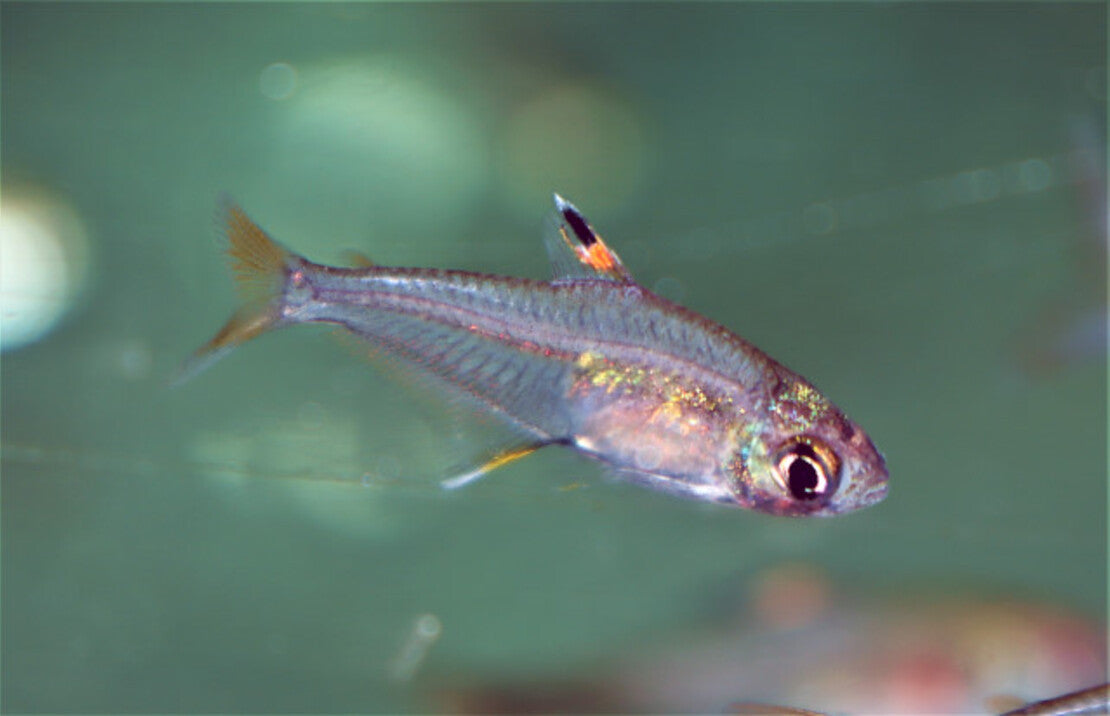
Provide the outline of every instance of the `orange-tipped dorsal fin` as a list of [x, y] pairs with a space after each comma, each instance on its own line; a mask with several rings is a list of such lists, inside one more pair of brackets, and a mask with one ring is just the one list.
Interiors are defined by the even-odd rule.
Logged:
[[634, 280], [617, 255], [602, 239], [576, 207], [558, 194], [553, 194], [557, 213], [553, 226], [548, 229], [545, 239], [556, 279], [586, 278], [601, 279], [631, 284]]

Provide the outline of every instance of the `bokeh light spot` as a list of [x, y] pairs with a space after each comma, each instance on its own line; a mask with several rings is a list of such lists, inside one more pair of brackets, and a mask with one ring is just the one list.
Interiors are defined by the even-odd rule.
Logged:
[[150, 346], [144, 339], [134, 338], [121, 342], [116, 351], [116, 363], [119, 374], [126, 379], [135, 381], [147, 378], [150, 374], [153, 363], [153, 356]]
[[[442, 79], [397, 56], [338, 58], [322, 64], [297, 68], [297, 92], [281, 106], [284, 112], [273, 124], [272, 176], [282, 183], [269, 191], [280, 202], [314, 206], [317, 214], [334, 213], [363, 233], [384, 236], [396, 233], [442, 236], [444, 241], [452, 240], [451, 230], [463, 222], [485, 189], [489, 166], [488, 144], [466, 98], [451, 90]], [[301, 243], [301, 248], [310, 252], [311, 246]]]
[[517, 211], [534, 213], [536, 206], [546, 203], [552, 191], [557, 191], [589, 208], [595, 215], [618, 206], [627, 201], [644, 177], [647, 160], [647, 146], [643, 117], [632, 104], [616, 92], [584, 83], [550, 86], [513, 111], [502, 138], [501, 161], [503, 187]]
[[0, 201], [0, 349], [6, 351], [35, 342], [50, 332], [76, 300], [86, 280], [88, 248], [85, 230], [75, 211], [61, 199], [42, 193], [6, 186]]
[[287, 99], [293, 95], [297, 88], [297, 73], [295, 68], [286, 62], [276, 62], [265, 67], [260, 74], [259, 81], [260, 92], [266, 97], [273, 100], [282, 100]]

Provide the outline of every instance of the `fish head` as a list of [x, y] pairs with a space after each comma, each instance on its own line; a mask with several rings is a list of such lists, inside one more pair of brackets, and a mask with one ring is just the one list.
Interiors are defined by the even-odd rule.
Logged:
[[833, 516], [870, 506], [885, 498], [888, 488], [888, 473], [884, 459], [865, 432], [803, 379], [784, 370], [758, 418], [736, 433], [735, 450], [727, 466], [732, 492], [739, 506], [782, 516]]

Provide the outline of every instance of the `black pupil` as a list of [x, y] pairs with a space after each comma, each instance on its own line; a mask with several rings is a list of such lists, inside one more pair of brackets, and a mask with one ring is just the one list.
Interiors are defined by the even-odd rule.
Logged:
[[799, 455], [789, 466], [787, 482], [791, 493], [796, 500], [811, 500], [821, 496], [815, 490], [820, 480], [820, 476], [814, 464], [807, 458]]

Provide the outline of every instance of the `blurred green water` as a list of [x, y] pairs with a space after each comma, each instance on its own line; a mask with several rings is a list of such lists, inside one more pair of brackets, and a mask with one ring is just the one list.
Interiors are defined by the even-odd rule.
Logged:
[[[1105, 9], [1100, 5], [173, 5], [5, 3], [0, 9], [0, 118], [5, 195], [32, 184], [68, 201], [88, 228], [91, 279], [79, 303], [51, 336], [3, 357], [2, 700], [4, 711], [391, 711], [423, 708], [436, 677], [522, 675], [562, 669], [697, 618], [708, 595], [784, 559], [818, 563], [865, 593], [932, 581], [1013, 591], [1102, 616], [1106, 607], [1106, 376], [1104, 356], [1045, 373], [1020, 370], [1021, 339], [1055, 303], [1094, 281], [1075, 260], [1093, 242], [1083, 190], [1063, 157], [1076, 151], [1076, 121], [1105, 136]], [[890, 461], [892, 496], [878, 508], [833, 521], [799, 522], [689, 504], [603, 481], [597, 467], [566, 453], [539, 454], [457, 494], [441, 494], [433, 479], [481, 447], [437, 417], [435, 410], [311, 328], [265, 337], [178, 391], [165, 386], [176, 364], [220, 325], [234, 300], [211, 230], [214, 197], [226, 189], [282, 241], [322, 261], [354, 246], [385, 263], [454, 267], [542, 277], [547, 270], [538, 230], [553, 189], [576, 201], [642, 280], [734, 329], [810, 378], [866, 428]], [[443, 633], [412, 682], [389, 680], [389, 669], [419, 614], [436, 614]]]

